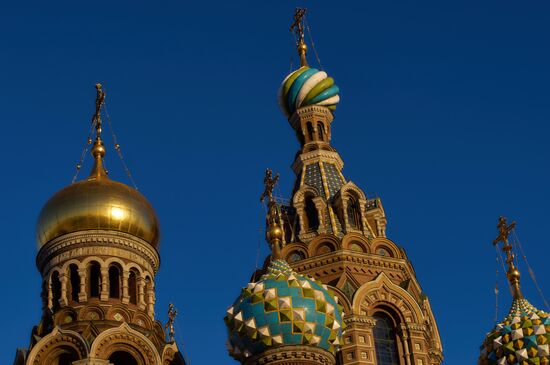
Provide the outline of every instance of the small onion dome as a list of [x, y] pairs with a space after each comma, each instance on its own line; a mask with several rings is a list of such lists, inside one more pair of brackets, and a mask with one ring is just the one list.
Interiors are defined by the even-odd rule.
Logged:
[[291, 116], [295, 111], [301, 107], [312, 105], [324, 106], [332, 110], [336, 110], [336, 105], [340, 100], [339, 93], [339, 89], [334, 83], [334, 79], [328, 76], [326, 72], [315, 69], [308, 66], [302, 66], [297, 70], [289, 74], [284, 80], [279, 90], [278, 101], [280, 107], [287, 118]]
[[102, 164], [104, 149], [101, 141], [97, 141], [92, 152], [96, 158], [95, 164], [91, 174], [87, 179], [74, 183], [64, 188], [52, 196], [42, 209], [37, 222], [37, 240], [39, 249], [52, 240], [65, 234], [87, 230], [111, 230], [126, 233], [142, 239], [158, 250], [160, 233], [158, 219], [153, 208], [146, 198], [135, 189], [122, 183], [111, 180], [107, 175]]
[[550, 351], [549, 347], [550, 337], [550, 318], [548, 314], [536, 308], [523, 298], [514, 299], [511, 310], [505, 319], [500, 323], [489, 333], [480, 349], [479, 365], [490, 365], [494, 364], [503, 365], [511, 365], [515, 364], [526, 365], [548, 365], [550, 362]]
[[301, 345], [317, 347], [335, 353], [340, 343], [344, 324], [342, 320], [342, 310], [333, 294], [329, 291], [326, 285], [296, 273], [284, 260], [280, 259], [271, 262], [266, 273], [257, 282], [248, 284], [234, 304], [227, 310], [227, 314], [224, 319], [229, 331], [228, 347], [231, 356], [238, 360], [260, 354], [266, 350], [278, 346]]

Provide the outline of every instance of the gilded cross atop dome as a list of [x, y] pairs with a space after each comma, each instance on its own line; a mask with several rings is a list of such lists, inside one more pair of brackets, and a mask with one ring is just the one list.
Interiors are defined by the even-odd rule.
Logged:
[[95, 112], [92, 118], [92, 123], [96, 130], [96, 138], [91, 152], [94, 158], [94, 165], [91, 172], [90, 177], [101, 178], [107, 177], [107, 174], [103, 165], [103, 157], [105, 156], [106, 150], [103, 143], [101, 139], [102, 128], [101, 113], [101, 109], [104, 104], [106, 95], [102, 88], [102, 84], [98, 83], [95, 86], [97, 91], [95, 105], [96, 103]]
[[279, 174], [278, 174], [274, 177], [273, 178], [273, 173], [271, 169], [267, 168], [265, 172], [264, 183], [264, 191], [260, 197], [260, 201], [263, 202], [267, 197], [268, 199], [268, 203], [270, 203], [274, 202], [273, 193], [274, 188], [277, 183], [279, 179]]
[[304, 30], [304, 19], [307, 9], [305, 8], [296, 8], [294, 18], [294, 23], [290, 26], [290, 31], [295, 33], [297, 38], [296, 43], [297, 41], [297, 49], [300, 56], [300, 60], [301, 66], [308, 66], [306, 55], [307, 51], [307, 47], [305, 43]]
[[508, 265], [507, 277], [510, 283], [513, 297], [516, 299], [523, 298], [520, 288], [520, 273], [518, 269], [514, 266], [515, 254], [512, 252], [513, 248], [509, 241], [509, 235], [511, 231], [515, 228], [517, 222], [513, 222], [507, 225], [507, 219], [501, 215], [497, 227], [499, 231], [499, 234], [493, 242], [493, 245], [498, 245], [499, 241], [503, 243], [502, 249], [506, 255], [506, 262]]

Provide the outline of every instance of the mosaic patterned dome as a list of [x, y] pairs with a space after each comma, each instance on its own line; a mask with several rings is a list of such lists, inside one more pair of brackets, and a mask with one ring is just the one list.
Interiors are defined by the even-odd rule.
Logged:
[[336, 104], [340, 101], [339, 92], [339, 88], [334, 84], [334, 80], [330, 77], [328, 77], [327, 73], [308, 66], [302, 66], [297, 70], [289, 74], [284, 80], [279, 90], [278, 101], [283, 112], [288, 118], [300, 107], [311, 105], [316, 105], [325, 106], [332, 110], [336, 109]]
[[494, 364], [503, 365], [511, 365], [515, 364], [526, 365], [548, 365], [550, 362], [549, 341], [550, 343], [550, 318], [548, 314], [536, 308], [523, 298], [519, 298], [514, 300], [510, 311], [504, 321], [496, 325], [492, 332], [488, 334], [482, 346], [478, 364], [481, 365], [490, 365]]
[[234, 304], [230, 306], [224, 319], [229, 331], [228, 347], [231, 356], [238, 360], [258, 354], [272, 347], [292, 345], [308, 345], [324, 349], [334, 354], [341, 341], [344, 324], [342, 320], [342, 311], [335, 297], [331, 294], [326, 285], [294, 272], [287, 262], [281, 259], [272, 261], [267, 272], [255, 283], [249, 283]]

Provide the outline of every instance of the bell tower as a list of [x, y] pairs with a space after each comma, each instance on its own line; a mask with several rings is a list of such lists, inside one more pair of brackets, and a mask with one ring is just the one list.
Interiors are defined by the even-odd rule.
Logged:
[[316, 278], [334, 292], [343, 308], [346, 327], [341, 348], [337, 356], [337, 364], [408, 365], [439, 365], [443, 360], [441, 343], [437, 326], [428, 297], [422, 289], [404, 249], [387, 237], [387, 217], [380, 198], [367, 195], [364, 190], [345, 177], [343, 172], [344, 162], [332, 143], [334, 128], [334, 112], [340, 100], [340, 91], [335, 82], [325, 71], [310, 66], [307, 60], [307, 47], [304, 35], [306, 9], [297, 9], [291, 31], [296, 33], [297, 47], [301, 67], [290, 73], [282, 82], [278, 96], [279, 105], [296, 134], [300, 149], [292, 165], [296, 180], [289, 204], [281, 206], [283, 238], [281, 255], [296, 272]]
[[170, 315], [170, 339], [166, 336], [163, 325], [155, 319], [155, 275], [160, 266], [159, 245], [159, 223], [154, 209], [145, 197], [134, 188], [110, 179], [103, 165], [106, 149], [102, 139], [101, 111], [105, 100], [105, 94], [101, 85], [97, 84], [96, 108], [92, 120], [95, 137], [91, 151], [95, 163], [89, 176], [64, 188], [53, 195], [41, 210], [37, 225], [38, 254], [35, 261], [42, 278], [42, 320], [33, 330], [29, 347], [17, 351], [15, 365], [182, 365], [184, 361], [174, 341]]

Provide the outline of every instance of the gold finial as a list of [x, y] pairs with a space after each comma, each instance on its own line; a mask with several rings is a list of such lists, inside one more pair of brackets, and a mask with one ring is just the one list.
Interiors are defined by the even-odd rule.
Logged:
[[494, 245], [498, 245], [499, 242], [503, 242], [502, 250], [506, 253], [506, 262], [508, 265], [507, 277], [510, 283], [512, 292], [512, 296], [516, 299], [523, 298], [520, 288], [520, 274], [519, 270], [515, 267], [514, 262], [515, 258], [515, 254], [512, 252], [513, 248], [509, 241], [508, 237], [510, 232], [515, 228], [517, 222], [513, 222], [508, 225], [505, 217], [501, 216], [498, 223], [497, 227], [499, 231], [499, 234], [493, 242]]
[[290, 28], [290, 32], [295, 32], [297, 38], [296, 43], [297, 41], [297, 47], [298, 53], [300, 57], [300, 67], [308, 66], [306, 55], [307, 53], [307, 45], [305, 44], [304, 33], [304, 19], [307, 9], [305, 8], [295, 8], [294, 22]]
[[271, 247], [273, 260], [276, 260], [282, 258], [281, 250], [283, 234], [281, 226], [281, 214], [280, 209], [273, 196], [273, 190], [279, 179], [279, 173], [273, 179], [273, 174], [272, 170], [268, 168], [265, 172], [264, 183], [265, 188], [259, 200], [263, 202], [267, 196], [268, 200], [268, 211], [266, 219], [267, 222], [266, 239], [269, 243]]
[[95, 112], [92, 118], [92, 125], [95, 126], [96, 132], [96, 137], [91, 153], [94, 158], [94, 165], [91, 172], [90, 177], [100, 178], [107, 176], [105, 169], [103, 165], [103, 158], [105, 155], [106, 150], [103, 143], [101, 139], [102, 128], [101, 115], [101, 107], [103, 106], [105, 98], [106, 93], [102, 90], [102, 86], [99, 82], [95, 86], [97, 91], [96, 100], [96, 105]]
[[177, 311], [172, 303], [170, 303], [168, 309], [168, 320], [165, 326], [165, 330], [169, 330], [168, 331], [169, 340], [172, 342], [174, 341], [174, 337], [175, 333], [174, 328], [174, 322], [177, 315]]

